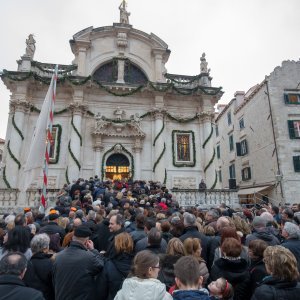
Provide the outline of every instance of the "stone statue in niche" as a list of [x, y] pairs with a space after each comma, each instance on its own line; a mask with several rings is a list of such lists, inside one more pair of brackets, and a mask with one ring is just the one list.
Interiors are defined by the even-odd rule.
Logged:
[[107, 121], [105, 121], [105, 117], [100, 115], [102, 114], [99, 111], [95, 116], [95, 126], [96, 130], [100, 130], [103, 126], [103, 125], [107, 124]]
[[30, 57], [32, 60], [35, 52], [36, 47], [35, 44], [36, 42], [33, 36], [33, 34], [29, 34], [28, 39], [26, 39], [26, 56]]
[[134, 115], [131, 115], [130, 120], [131, 118], [131, 123], [132, 123], [138, 126], [139, 127], [140, 127], [140, 123], [141, 117], [140, 119], [139, 113], [135, 113]]
[[120, 121], [121, 120], [122, 120], [125, 114], [125, 111], [123, 110], [119, 107], [117, 107], [117, 108], [114, 112], [115, 117], [116, 115], [116, 120]]
[[129, 24], [129, 18], [130, 14], [126, 9], [126, 2], [127, 1], [123, 0], [119, 7], [120, 13], [120, 23], [127, 24]]
[[201, 63], [200, 64], [200, 69], [201, 73], [207, 73], [208, 71], [208, 64], [205, 57], [206, 55], [207, 54], [203, 53], [200, 59]]

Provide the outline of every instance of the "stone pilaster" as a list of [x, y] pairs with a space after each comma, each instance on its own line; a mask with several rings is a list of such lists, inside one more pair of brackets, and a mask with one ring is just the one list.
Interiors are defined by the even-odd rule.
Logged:
[[102, 153], [104, 148], [102, 144], [102, 139], [100, 135], [99, 135], [97, 136], [96, 136], [94, 145], [95, 157], [95, 170], [94, 168], [95, 175], [97, 175], [101, 180], [102, 176], [102, 157], [103, 153]]
[[133, 147], [133, 151], [135, 155], [135, 174], [134, 179], [138, 180], [142, 179], [141, 176], [141, 153], [142, 149], [141, 140], [138, 138], [136, 138], [135, 143]]
[[88, 41], [77, 41], [78, 60], [78, 64], [77, 75], [82, 76], [86, 76], [86, 58], [87, 50], [88, 50], [90, 46], [90, 42]]

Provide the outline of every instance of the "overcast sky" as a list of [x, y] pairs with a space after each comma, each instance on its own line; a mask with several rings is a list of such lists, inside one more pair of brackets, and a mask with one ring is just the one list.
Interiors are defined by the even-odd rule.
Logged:
[[[209, 67], [213, 78], [212, 85], [217, 87], [222, 86], [225, 93], [220, 101], [226, 103], [232, 99], [235, 91], [240, 90], [246, 91], [252, 86], [262, 81], [277, 66], [284, 60], [298, 60], [300, 56], [300, 0], [157, 0], [128, 0], [128, 10], [131, 14], [130, 23], [135, 28], [149, 33], [153, 32], [167, 43], [172, 53], [166, 66], [169, 73], [192, 75], [199, 74], [201, 53], [205, 52]], [[1, 42], [0, 69], [17, 70], [17, 61], [25, 52], [25, 40], [31, 32], [35, 35], [36, 45], [35, 60], [49, 63], [70, 64], [73, 58], [69, 45], [69, 41], [75, 33], [89, 26], [99, 27], [106, 26], [119, 21], [119, 12], [118, 8], [121, 0], [18, 0], [0, 0], [0, 22]], [[9, 92], [0, 80], [0, 137], [5, 139], [9, 102]]]

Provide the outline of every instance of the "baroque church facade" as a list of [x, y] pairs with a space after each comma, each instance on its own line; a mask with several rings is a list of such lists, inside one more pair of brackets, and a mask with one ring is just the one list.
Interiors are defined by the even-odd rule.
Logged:
[[[129, 22], [129, 15], [124, 0], [120, 6], [120, 21], [110, 26], [95, 28], [89, 27], [75, 34], [70, 44], [74, 59], [71, 65], [59, 65], [53, 128], [53, 138], [51, 142], [50, 161], [48, 177], [48, 188], [59, 188], [64, 184], [80, 177], [87, 178], [96, 175], [102, 179], [137, 179], [158, 181], [172, 188], [197, 188], [202, 178], [210, 189], [217, 188], [217, 180], [213, 131], [214, 123], [214, 106], [223, 94], [220, 87], [212, 87], [210, 72], [204, 53], [200, 59], [200, 74], [196, 76], [179, 75], [167, 73], [166, 65], [171, 53], [166, 43], [153, 33], [149, 34], [134, 28]], [[50, 81], [55, 65], [34, 61], [35, 41], [31, 34], [27, 41], [26, 52], [18, 62], [18, 71], [4, 71], [1, 78], [11, 93], [9, 116], [3, 160], [4, 166], [2, 188], [20, 188], [23, 174], [34, 130]], [[32, 188], [41, 186], [42, 177], [32, 184]]]

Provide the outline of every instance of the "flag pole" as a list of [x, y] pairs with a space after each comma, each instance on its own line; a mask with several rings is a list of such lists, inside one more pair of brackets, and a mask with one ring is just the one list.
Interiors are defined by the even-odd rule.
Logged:
[[55, 69], [53, 76], [53, 86], [52, 91], [51, 104], [49, 112], [49, 122], [46, 129], [46, 147], [44, 160], [43, 175], [43, 185], [41, 199], [41, 203], [43, 207], [44, 210], [46, 206], [46, 197], [48, 181], [48, 176], [49, 156], [52, 138], [52, 130], [53, 124], [54, 110], [56, 98], [56, 86], [58, 75], [58, 64], [57, 66], [56, 64]]

